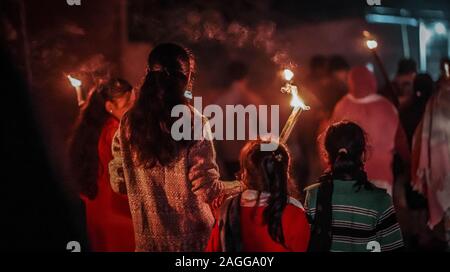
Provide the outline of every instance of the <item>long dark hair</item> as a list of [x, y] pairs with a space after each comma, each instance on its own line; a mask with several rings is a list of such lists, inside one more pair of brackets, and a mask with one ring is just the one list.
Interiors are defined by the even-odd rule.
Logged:
[[328, 161], [329, 169], [320, 179], [320, 181], [332, 180], [332, 179], [355, 180], [357, 181], [355, 185], [359, 191], [363, 187], [370, 190], [372, 186], [368, 180], [367, 175], [364, 169], [364, 164], [366, 153], [366, 135], [363, 129], [354, 122], [346, 121], [342, 121], [329, 126], [325, 134], [324, 147]]
[[112, 101], [132, 91], [132, 86], [126, 81], [122, 79], [112, 79], [100, 85], [92, 91], [90, 93], [86, 103], [83, 105], [70, 140], [69, 149], [69, 155], [72, 171], [78, 183], [81, 193], [90, 199], [94, 199], [97, 195], [98, 189], [97, 179], [98, 175], [98, 165], [99, 159], [97, 150], [99, 138], [104, 125], [107, 120], [111, 115], [105, 110], [105, 102]]
[[288, 201], [288, 185], [290, 162], [290, 156], [286, 146], [279, 144], [275, 151], [261, 151], [261, 145], [271, 143], [266, 141], [256, 140], [258, 141], [251, 141], [245, 145], [241, 152], [240, 159], [241, 169], [241, 173], [245, 171], [246, 175], [245, 180], [249, 189], [256, 190], [260, 192], [269, 192], [270, 194], [268, 205], [264, 210], [263, 215], [264, 222], [267, 226], [271, 238], [285, 247], [285, 239], [283, 234], [282, 221], [282, 215]]
[[125, 138], [137, 157], [138, 162], [145, 167], [150, 168], [154, 166], [158, 163], [163, 166], [169, 164], [178, 156], [179, 152], [188, 146], [189, 142], [184, 140], [177, 141], [172, 138], [170, 133], [170, 129], [175, 120], [171, 115], [172, 108], [176, 105], [189, 103], [183, 93], [189, 88], [189, 78], [194, 68], [194, 61], [192, 56], [188, 50], [178, 45], [170, 43], [165, 43], [157, 46], [153, 49], [148, 58], [148, 70], [136, 101], [133, 107], [124, 117], [124, 122], [126, 129], [126, 136]]

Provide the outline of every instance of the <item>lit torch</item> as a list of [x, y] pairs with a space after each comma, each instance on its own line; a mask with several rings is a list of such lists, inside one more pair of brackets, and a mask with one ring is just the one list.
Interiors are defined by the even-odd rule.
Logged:
[[81, 87], [82, 83], [81, 81], [77, 79], [72, 77], [73, 76], [68, 75], [67, 77], [69, 80], [72, 86], [75, 88], [77, 97], [78, 105], [79, 106], [83, 105], [85, 101], [83, 100]]
[[281, 88], [281, 92], [284, 93], [291, 94], [292, 98], [290, 105], [293, 107], [293, 110], [281, 132], [279, 140], [280, 143], [286, 143], [302, 111], [311, 109], [310, 107], [304, 104], [304, 103], [298, 94], [298, 90], [297, 86], [292, 83], [292, 80], [295, 74], [290, 70], [286, 68], [283, 72], [283, 76], [286, 81], [286, 85]]
[[387, 95], [391, 98], [391, 100], [397, 108], [399, 106], [399, 102], [394, 87], [391, 82], [387, 73], [384, 65], [379, 56], [377, 52], [378, 43], [376, 39], [367, 31], [364, 31], [363, 34], [365, 38], [365, 42], [367, 47], [371, 52], [380, 70], [385, 81], [385, 83], [389, 92]]

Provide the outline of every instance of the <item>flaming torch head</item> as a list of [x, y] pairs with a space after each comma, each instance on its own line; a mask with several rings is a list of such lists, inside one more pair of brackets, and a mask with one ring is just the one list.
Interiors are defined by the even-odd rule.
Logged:
[[307, 106], [298, 94], [298, 89], [295, 87], [296, 88], [292, 88], [291, 91], [292, 98], [290, 104], [293, 108], [300, 108], [303, 110], [309, 110], [310, 108], [311, 107]]
[[369, 49], [372, 50], [376, 49], [378, 45], [377, 41], [373, 39], [370, 39], [366, 41], [366, 44]]
[[81, 81], [77, 79], [72, 77], [72, 76], [69, 75], [67, 76], [72, 86], [76, 88], [81, 86], [82, 84], [82, 82]]
[[283, 77], [287, 82], [288, 80], [288, 82], [292, 80], [294, 76], [294, 73], [289, 69], [284, 69], [283, 72]]

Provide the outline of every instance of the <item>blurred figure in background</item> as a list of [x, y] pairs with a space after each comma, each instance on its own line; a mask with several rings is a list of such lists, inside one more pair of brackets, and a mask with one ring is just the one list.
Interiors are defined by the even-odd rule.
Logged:
[[322, 55], [313, 55], [309, 61], [309, 71], [308, 75], [309, 79], [308, 81], [312, 83], [316, 82], [326, 77], [328, 72], [328, 58]]
[[409, 104], [413, 98], [413, 85], [414, 79], [417, 73], [417, 65], [415, 61], [411, 59], [400, 59], [397, 65], [397, 71], [394, 79], [378, 91], [380, 94], [385, 97], [390, 101], [397, 107], [401, 108], [405, 105]]
[[[427, 202], [424, 196], [413, 190], [411, 186], [411, 178], [408, 177], [408, 179], [405, 183], [405, 194], [409, 210], [407, 214], [409, 222], [415, 222], [407, 225], [410, 227], [408, 235], [405, 234], [405, 237], [408, 241], [408, 247], [413, 250], [418, 250], [426, 248], [429, 245], [432, 238], [432, 233], [427, 226], [426, 222], [428, 214], [427, 209]], [[414, 78], [413, 93], [413, 99], [406, 105], [404, 105], [400, 111], [400, 119], [405, 129], [405, 130], [410, 148], [411, 149], [414, 132], [421, 121], [424, 113], [427, 102], [433, 93], [434, 91], [434, 83], [430, 75], [426, 74], [419, 74]]]
[[350, 70], [350, 66], [346, 60], [342, 56], [338, 55], [332, 55], [328, 60], [328, 73], [324, 88], [323, 89], [324, 93], [320, 94], [319, 98], [323, 105], [322, 109], [323, 109], [328, 117], [332, 114], [334, 108], [337, 103], [343, 96], [347, 94], [348, 90], [347, 82], [348, 76]]
[[[228, 65], [227, 70], [230, 86], [226, 92], [218, 98], [215, 104], [219, 105], [225, 112], [226, 105], [230, 105], [234, 106], [239, 105], [247, 106], [252, 105], [258, 106], [264, 104], [262, 99], [249, 85], [249, 72], [247, 64], [239, 61], [233, 61]], [[226, 180], [230, 180], [235, 178], [235, 174], [239, 171], [239, 154], [246, 141], [244, 140], [238, 140], [235, 131], [234, 133], [234, 140], [228, 140], [224, 138], [223, 140], [217, 139], [215, 142], [218, 153], [218, 160], [220, 160], [222, 174], [222, 178]], [[246, 115], [245, 125], [246, 135], [250, 135], [248, 130], [252, 129], [249, 122], [258, 122], [258, 120], [252, 120]], [[235, 114], [227, 111], [225, 116], [226, 124], [230, 119], [234, 119], [234, 125], [238, 124], [236, 119]], [[226, 131], [226, 126], [223, 130]]]
[[117, 194], [111, 189], [108, 165], [112, 158], [112, 139], [118, 128], [119, 121], [132, 104], [134, 100], [133, 87], [123, 79], [112, 79], [100, 85], [90, 93], [87, 103], [83, 107], [78, 120], [71, 140], [69, 152], [72, 169], [81, 191], [81, 195], [86, 205], [86, 213], [87, 229], [92, 251], [134, 251], [134, 234], [130, 211], [127, 197]]
[[393, 191], [393, 182], [394, 178], [392, 168], [394, 153], [398, 152], [404, 162], [409, 162], [410, 156], [406, 136], [399, 120], [398, 113], [394, 106], [387, 99], [376, 93], [377, 89], [377, 85], [374, 75], [364, 66], [358, 66], [351, 69], [349, 76], [349, 93], [338, 102], [331, 118], [331, 123], [344, 120], [349, 120], [354, 122], [361, 126], [367, 134], [369, 149], [365, 166], [370, 181], [378, 187], [385, 189], [391, 196]]
[[399, 97], [398, 98], [400, 106], [400, 111], [404, 107], [408, 106], [414, 98], [414, 92], [413, 88], [414, 82], [417, 72], [417, 65], [415, 61], [411, 59], [401, 59], [398, 64], [397, 73], [393, 81], [395, 88], [394, 88], [398, 93], [395, 94]]
[[446, 236], [440, 239], [447, 241], [447, 248], [450, 249], [450, 124], [450, 71], [444, 72], [439, 82], [438, 89], [427, 104], [423, 118], [414, 135], [413, 148], [412, 177], [412, 187], [417, 191], [425, 195], [428, 201], [428, 207], [429, 213], [428, 226], [432, 229], [438, 229], [441, 224], [445, 231]]
[[[329, 78], [328, 57], [321, 55], [313, 55], [309, 61], [307, 76], [302, 81], [302, 85], [300, 89], [302, 97], [311, 109], [302, 113], [301, 122], [298, 122], [297, 127], [294, 131], [292, 138], [296, 143], [291, 145], [291, 150], [293, 154], [295, 166], [294, 169], [294, 174], [298, 180], [301, 189], [308, 185], [310, 181], [315, 180], [321, 174], [322, 170], [320, 163], [320, 157], [317, 152], [316, 145], [311, 143], [316, 143], [317, 137], [321, 122], [328, 118], [327, 113], [327, 104], [330, 95], [327, 84]], [[301, 131], [301, 133], [295, 133], [295, 131]]]
[[403, 126], [406, 134], [408, 138], [409, 145], [411, 146], [414, 132], [417, 126], [420, 122], [424, 113], [426, 105], [429, 99], [434, 91], [434, 82], [429, 74], [418, 74], [414, 79], [413, 83], [413, 87], [412, 96], [406, 103], [403, 103], [400, 109], [400, 119]]
[[[316, 140], [321, 132], [325, 131], [329, 124], [329, 120], [337, 103], [348, 93], [348, 76], [350, 69], [348, 62], [340, 55], [332, 55], [328, 60], [328, 66], [327, 64], [328, 73], [323, 88], [323, 92], [319, 98], [321, 106], [320, 114], [316, 114], [318, 128], [308, 141], [309, 142], [304, 143], [307, 147], [309, 151], [308, 153], [309, 163], [309, 174], [308, 181], [315, 181], [323, 173], [323, 168], [320, 162], [320, 146], [317, 145]], [[310, 143], [316, 143], [313, 145]]]
[[242, 150], [240, 155], [241, 173], [241, 179], [246, 185], [248, 189], [237, 196], [226, 201], [221, 209], [220, 217], [212, 232], [207, 251], [214, 252], [303, 252], [307, 249], [309, 238], [309, 226], [304, 209], [300, 202], [289, 195], [288, 182], [289, 184], [291, 158], [286, 146], [280, 144], [275, 151], [261, 151], [262, 141], [249, 141]]

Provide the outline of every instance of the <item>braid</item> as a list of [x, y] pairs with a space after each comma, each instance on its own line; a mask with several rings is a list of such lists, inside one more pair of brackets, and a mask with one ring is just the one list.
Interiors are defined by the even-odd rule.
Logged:
[[286, 146], [278, 143], [278, 148], [274, 151], [262, 151], [261, 144], [270, 144], [270, 141], [257, 140], [248, 142], [241, 151], [240, 159], [241, 167], [241, 172], [245, 170], [245, 181], [248, 187], [259, 192], [258, 197], [258, 201], [261, 192], [266, 192], [270, 194], [267, 205], [263, 211], [263, 223], [267, 225], [268, 232], [273, 241], [277, 242], [286, 248], [284, 234], [283, 236], [282, 217], [283, 213], [288, 203], [288, 183], [290, 164], [290, 155]]
[[262, 161], [263, 176], [269, 186], [270, 197], [268, 202], [268, 206], [264, 209], [263, 215], [264, 221], [267, 225], [269, 234], [273, 240], [279, 243], [285, 247], [285, 242], [282, 225], [282, 215], [287, 203], [287, 177], [283, 168], [283, 164], [276, 159], [273, 154], [264, 158]]
[[361, 190], [362, 186], [363, 187], [368, 190], [373, 190], [374, 186], [369, 182], [367, 175], [367, 173], [361, 168], [356, 172], [354, 176], [357, 182], [356, 182], [354, 186], [355, 186], [357, 191]]

